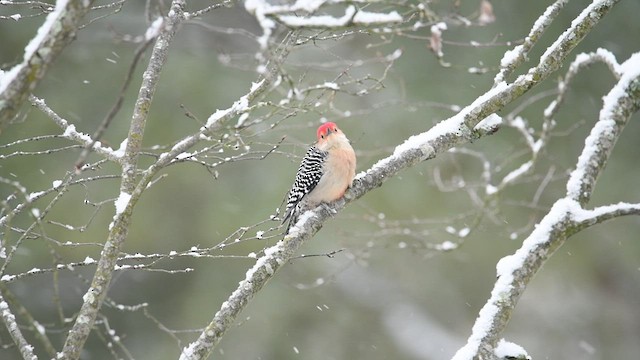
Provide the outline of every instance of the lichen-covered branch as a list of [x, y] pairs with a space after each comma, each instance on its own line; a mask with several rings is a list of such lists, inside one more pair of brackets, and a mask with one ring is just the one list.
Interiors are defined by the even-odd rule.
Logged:
[[564, 7], [568, 0], [556, 0], [553, 4], [549, 6], [533, 25], [528, 35], [526, 36], [523, 44], [518, 45], [513, 49], [506, 52], [505, 53], [501, 61], [501, 69], [494, 79], [494, 83], [497, 84], [505, 80], [508, 75], [518, 66], [524, 62], [529, 52], [544, 32], [551, 24], [558, 14]]
[[208, 357], [229, 327], [254, 295], [258, 292], [283, 264], [290, 260], [300, 246], [319, 231], [325, 221], [335, 212], [340, 211], [346, 204], [359, 198], [398, 174], [402, 170], [434, 157], [456, 146], [467, 143], [494, 132], [476, 127], [481, 121], [521, 96], [559, 68], [566, 57], [579, 42], [607, 12], [616, 1], [597, 1], [584, 11], [593, 16], [580, 16], [554, 44], [554, 48], [548, 51], [537, 66], [529, 70], [528, 74], [519, 76], [514, 83], [501, 82], [454, 116], [441, 122], [426, 132], [411, 137], [397, 147], [392, 155], [381, 160], [365, 172], [358, 174], [352, 185], [343, 198], [332, 204], [331, 211], [322, 206], [304, 213], [282, 242], [266, 250], [265, 253], [247, 273], [240, 285], [222, 305], [209, 324], [200, 335], [198, 339], [183, 350], [181, 360], [203, 359]]
[[4, 73], [0, 73], [0, 131], [11, 121], [27, 98], [44, 76], [53, 62], [66, 46], [73, 40], [82, 20], [91, 7], [93, 0], [81, 1], [57, 0], [54, 10], [49, 14], [35, 36], [26, 47], [22, 62]]
[[584, 206], [589, 200], [598, 177], [612, 150], [614, 145], [630, 116], [637, 111], [640, 104], [640, 84], [638, 80], [640, 73], [640, 53], [636, 53], [618, 68], [622, 75], [617, 83], [603, 99], [603, 106], [599, 115], [599, 121], [585, 141], [585, 149], [578, 159], [576, 170], [572, 174], [567, 184], [567, 196]]
[[0, 291], [1, 295], [9, 306], [15, 309], [14, 311], [22, 320], [26, 322], [28, 327], [33, 331], [33, 337], [41, 343], [48, 356], [53, 357], [55, 356], [56, 352], [55, 348], [46, 333], [45, 328], [42, 324], [38, 323], [31, 313], [9, 289], [3, 282], [0, 286]]
[[179, 22], [183, 19], [182, 15], [185, 4], [183, 0], [174, 0], [161, 32], [156, 41], [148, 66], [143, 75], [143, 79], [135, 105], [125, 151], [122, 161], [122, 169], [121, 192], [116, 204], [116, 214], [110, 228], [109, 236], [103, 248], [91, 285], [83, 297], [83, 303], [75, 322], [65, 342], [63, 351], [58, 354], [58, 358], [67, 359], [78, 359], [83, 346], [93, 327], [96, 318], [108, 291], [120, 250], [127, 236], [133, 208], [139, 197], [131, 197], [132, 192], [135, 186], [135, 177], [138, 156], [142, 145], [142, 141], [149, 110], [159, 79], [160, 73], [167, 59], [169, 45], [173, 39]]
[[466, 345], [455, 354], [454, 360], [479, 359], [498, 359], [495, 349], [518, 301], [530, 281], [546, 261], [564, 242], [570, 236], [585, 228], [615, 217], [640, 213], [640, 204], [621, 203], [588, 210], [583, 208], [589, 201], [598, 177], [602, 172], [615, 144], [631, 115], [640, 109], [640, 53], [636, 53], [620, 67], [622, 75], [619, 81], [605, 97], [598, 121], [585, 141], [585, 146], [578, 160], [576, 168], [571, 174], [567, 184], [567, 195], [555, 203], [547, 214], [536, 226], [534, 230], [515, 253], [500, 260], [497, 266], [498, 278], [491, 293], [491, 297], [481, 310]]
[[18, 349], [23, 358], [27, 360], [36, 360], [37, 358], [33, 352], [33, 347], [25, 339], [15, 319], [15, 315], [10, 311], [9, 306], [2, 296], [0, 294], [0, 315], [10, 335], [14, 342], [18, 347]]

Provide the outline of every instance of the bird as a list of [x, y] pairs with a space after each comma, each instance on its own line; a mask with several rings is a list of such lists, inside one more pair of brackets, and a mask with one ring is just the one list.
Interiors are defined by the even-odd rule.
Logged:
[[285, 234], [289, 232], [290, 227], [297, 221], [302, 209], [315, 207], [323, 203], [329, 203], [338, 199], [343, 196], [355, 177], [356, 161], [355, 153], [347, 137], [334, 122], [326, 122], [318, 127], [316, 134], [318, 139], [307, 151], [299, 166], [294, 182], [287, 196], [287, 201], [282, 222], [283, 224], [289, 220]]

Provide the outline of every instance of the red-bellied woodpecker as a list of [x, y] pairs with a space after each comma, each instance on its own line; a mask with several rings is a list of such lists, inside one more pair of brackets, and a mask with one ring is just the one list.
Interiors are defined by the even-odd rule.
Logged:
[[296, 222], [302, 205], [308, 208], [333, 201], [343, 196], [346, 190], [351, 184], [355, 175], [356, 161], [355, 153], [346, 136], [333, 122], [326, 122], [317, 129], [317, 142], [308, 149], [300, 165], [293, 185], [288, 195], [283, 222], [291, 218], [287, 229]]

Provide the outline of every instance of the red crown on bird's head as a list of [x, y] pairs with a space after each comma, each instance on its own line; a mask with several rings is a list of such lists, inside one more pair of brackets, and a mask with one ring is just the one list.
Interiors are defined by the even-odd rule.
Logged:
[[318, 127], [317, 132], [317, 138], [319, 139], [323, 138], [330, 132], [336, 132], [338, 128], [336, 124], [333, 122], [327, 122]]

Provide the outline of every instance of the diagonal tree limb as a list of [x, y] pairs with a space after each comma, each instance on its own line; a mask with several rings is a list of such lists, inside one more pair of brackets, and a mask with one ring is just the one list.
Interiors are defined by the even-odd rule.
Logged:
[[10, 335], [14, 342], [18, 347], [20, 353], [25, 360], [37, 360], [37, 358], [33, 352], [33, 346], [28, 343], [24, 337], [15, 319], [15, 315], [11, 311], [8, 304], [5, 301], [2, 295], [0, 295], [0, 316], [5, 324]]
[[456, 353], [454, 360], [481, 359], [499, 359], [494, 351], [517, 303], [530, 281], [550, 256], [572, 235], [586, 228], [612, 218], [627, 215], [640, 215], [640, 205], [623, 203], [600, 207], [593, 210], [582, 209], [590, 199], [598, 177], [602, 172], [614, 146], [622, 131], [632, 115], [640, 109], [640, 52], [633, 55], [621, 68], [623, 73], [619, 81], [604, 98], [604, 103], [598, 121], [585, 141], [585, 146], [567, 183], [567, 192], [565, 197], [557, 201], [546, 216], [536, 225], [535, 229], [523, 243], [522, 247], [512, 255], [502, 258], [497, 265], [498, 278], [491, 293], [491, 297], [480, 311], [467, 344]]
[[69, 333], [62, 352], [58, 354], [58, 359], [78, 359], [85, 342], [91, 332], [96, 318], [108, 291], [120, 250], [127, 236], [133, 208], [134, 202], [129, 201], [135, 185], [135, 178], [138, 159], [150, 106], [158, 83], [160, 74], [168, 56], [168, 48], [174, 37], [178, 25], [183, 18], [185, 4], [183, 0], [173, 0], [168, 16], [164, 20], [164, 27], [155, 44], [148, 66], [143, 75], [143, 79], [135, 105], [125, 153], [122, 159], [122, 176], [119, 199], [116, 205], [116, 214], [110, 228], [109, 235], [101, 254], [91, 285], [83, 297], [83, 304]]
[[501, 62], [501, 69], [494, 79], [494, 83], [498, 84], [503, 81], [514, 71], [516, 67], [520, 65], [525, 61], [528, 54], [533, 47], [548, 28], [569, 0], [557, 0], [552, 4], [550, 5], [534, 24], [529, 33], [522, 44], [518, 45], [513, 49], [506, 52], [505, 53]]
[[588, 7], [583, 12], [543, 55], [538, 65], [519, 77], [511, 85], [501, 81], [471, 104], [454, 116], [441, 122], [428, 131], [411, 137], [397, 147], [392, 155], [380, 161], [367, 171], [357, 175], [352, 185], [343, 198], [331, 204], [331, 211], [322, 206], [304, 213], [283, 241], [266, 250], [265, 253], [247, 273], [245, 278], [222, 306], [196, 340], [183, 350], [180, 360], [206, 359], [230, 326], [255, 294], [274, 276], [278, 269], [292, 258], [303, 243], [318, 232], [326, 220], [346, 205], [378, 187], [402, 170], [434, 157], [456, 146], [468, 143], [493, 132], [483, 132], [475, 126], [482, 120], [517, 99], [554, 72], [559, 69], [566, 57], [612, 7], [617, 1], [596, 1]]
[[48, 356], [53, 357], [55, 356], [56, 352], [55, 348], [46, 333], [44, 326], [38, 323], [33, 316], [28, 310], [10, 290], [6, 284], [2, 283], [0, 286], [0, 294], [9, 305], [15, 309], [15, 313], [19, 316], [34, 330], [33, 333], [34, 338], [41, 343]]
[[48, 14], [44, 23], [38, 30], [37, 34], [25, 48], [25, 53], [22, 62], [11, 69], [0, 75], [0, 132], [14, 117], [21, 106], [37, 85], [44, 77], [48, 69], [60, 53], [74, 38], [82, 20], [91, 7], [94, 0], [81, 1], [69, 0], [57, 0], [54, 10]]

